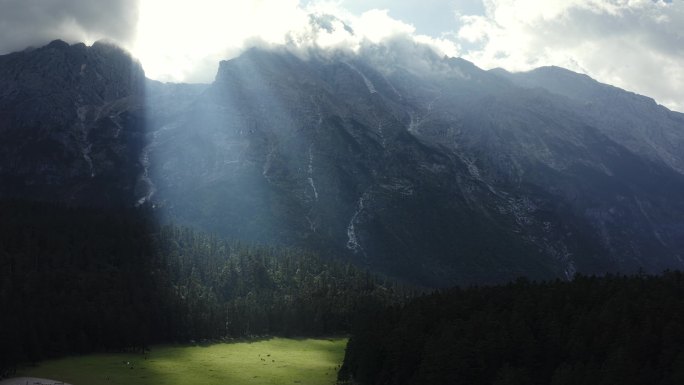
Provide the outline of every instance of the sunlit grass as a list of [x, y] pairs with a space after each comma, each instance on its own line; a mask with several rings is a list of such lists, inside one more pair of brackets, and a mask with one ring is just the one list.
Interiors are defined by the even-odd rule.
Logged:
[[138, 384], [171, 385], [176, 384], [183, 385], [198, 384], [207, 385], [278, 384], [329, 385], [335, 382], [337, 370], [343, 359], [347, 339], [292, 339], [274, 338], [268, 340], [198, 346], [154, 346], [146, 360], [141, 354], [100, 354], [72, 357], [44, 362], [34, 367], [25, 368], [16, 375], [55, 379], [75, 385], [134, 385]]

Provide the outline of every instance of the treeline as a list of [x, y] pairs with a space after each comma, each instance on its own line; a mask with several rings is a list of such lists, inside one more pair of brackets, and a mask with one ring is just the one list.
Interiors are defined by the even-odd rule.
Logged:
[[155, 240], [159, 244], [154, 247], [164, 261], [166, 281], [171, 283], [171, 300], [174, 306], [168, 313], [175, 341], [202, 338], [239, 337], [272, 334], [287, 336], [348, 334], [358, 315], [394, 303], [400, 302], [416, 294], [406, 288], [378, 278], [349, 264], [322, 259], [316, 255], [302, 250], [265, 247], [252, 247], [235, 243], [230, 243], [183, 228], [162, 227]]
[[571, 282], [530, 283], [524, 279], [504, 286], [457, 289], [420, 297], [403, 306], [393, 306], [375, 313], [355, 326], [339, 378], [343, 382], [366, 384], [465, 384], [469, 385], [488, 384], [562, 385], [577, 384], [656, 384], [669, 385], [684, 384], [684, 274], [677, 272], [668, 272], [661, 276], [603, 277], [599, 278], [578, 276]]
[[153, 251], [148, 232], [149, 226], [144, 216], [128, 212], [108, 212], [92, 209], [71, 209], [36, 203], [4, 202], [0, 204], [0, 368], [6, 370], [17, 364], [72, 353], [83, 353], [98, 349], [121, 349], [141, 346], [158, 337], [155, 325], [165, 320], [161, 307], [169, 305], [157, 302], [162, 286], [152, 273], [163, 268], [162, 262]]
[[13, 202], [1, 202], [0, 207], [0, 376], [10, 373], [16, 365], [69, 354], [117, 350], [142, 350], [155, 343], [263, 335], [314, 335], [348, 333], [356, 315], [403, 299], [411, 293], [347, 264], [325, 260], [303, 251], [242, 245], [177, 227], [157, 225], [151, 212], [144, 210], [111, 210], [57, 207], [49, 204]]

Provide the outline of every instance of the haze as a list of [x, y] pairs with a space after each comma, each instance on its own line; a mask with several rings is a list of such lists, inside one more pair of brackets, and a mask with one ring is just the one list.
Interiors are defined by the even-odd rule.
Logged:
[[[43, 44], [57, 37], [71, 42], [109, 39], [125, 47], [141, 60], [148, 77], [164, 81], [183, 82], [210, 82], [214, 78], [219, 60], [235, 57], [246, 48], [256, 45], [286, 45], [299, 50], [315, 47], [355, 50], [367, 43], [380, 43], [388, 39], [402, 39], [427, 44], [441, 54], [463, 57], [486, 69], [501, 67], [511, 71], [523, 71], [546, 65], [556, 65], [589, 75], [595, 79], [655, 98], [658, 102], [672, 109], [684, 111], [684, 100], [680, 91], [684, 86], [684, 39], [681, 27], [684, 23], [684, 3], [672, 1], [636, 0], [559, 0], [541, 2], [526, 0], [441, 0], [396, 2], [381, 0], [364, 1], [356, 0], [325, 1], [270, 0], [221, 1], [217, 0], [121, 0], [109, 1], [75, 0], [0, 0], [0, 54]], [[317, 28], [311, 21], [312, 16], [329, 18], [329, 28]]]

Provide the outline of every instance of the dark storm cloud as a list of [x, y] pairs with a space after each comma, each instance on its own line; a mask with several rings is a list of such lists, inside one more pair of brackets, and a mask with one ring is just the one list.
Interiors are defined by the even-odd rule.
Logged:
[[135, 36], [138, 10], [138, 0], [0, 0], [0, 53], [5, 53], [23, 49], [29, 46], [39, 46], [57, 38], [70, 42], [84, 41], [91, 42], [98, 39], [107, 38], [125, 46], [129, 46]]

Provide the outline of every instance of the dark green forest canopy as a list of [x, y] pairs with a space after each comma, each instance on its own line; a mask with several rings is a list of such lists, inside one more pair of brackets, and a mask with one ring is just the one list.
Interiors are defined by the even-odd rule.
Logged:
[[672, 385], [684, 383], [684, 273], [668, 272], [661, 276], [607, 276], [599, 278], [578, 276], [571, 282], [556, 282], [533, 283], [523, 279], [508, 285], [451, 290], [424, 296], [402, 306], [393, 306], [377, 312], [356, 326], [349, 343], [339, 379], [362, 384], [468, 384], [546, 384], [655, 384]]
[[302, 250], [250, 246], [223, 240], [184, 228], [157, 225], [147, 210], [110, 210], [61, 207], [37, 203], [0, 202], [0, 371], [11, 371], [16, 364], [76, 353], [110, 350], [143, 350], [153, 343], [275, 335], [327, 335], [348, 333], [356, 315], [385, 304], [402, 300], [411, 294], [406, 288], [389, 283], [349, 264], [324, 259]]
[[669, 384], [684, 384], [684, 274], [672, 271], [661, 276], [605, 277], [577, 277], [571, 282], [532, 283], [524, 279], [508, 285], [447, 290], [416, 298], [416, 290], [386, 281], [352, 265], [320, 257], [303, 250], [255, 246], [231, 242], [184, 228], [158, 225], [147, 209], [125, 210], [77, 209], [37, 203], [3, 202], [0, 207], [0, 373], [10, 374], [15, 365], [69, 354], [102, 351], [142, 351], [152, 344], [274, 335], [288, 336], [352, 334], [340, 379], [365, 384]]

